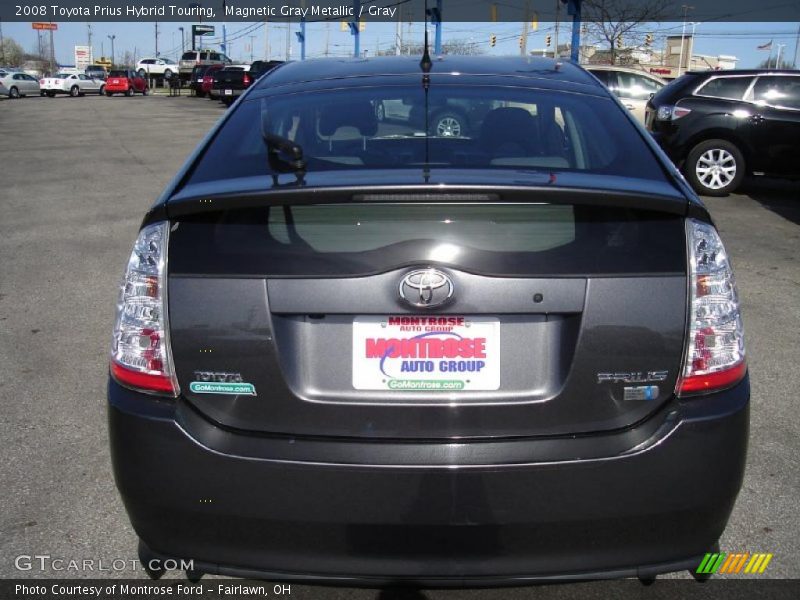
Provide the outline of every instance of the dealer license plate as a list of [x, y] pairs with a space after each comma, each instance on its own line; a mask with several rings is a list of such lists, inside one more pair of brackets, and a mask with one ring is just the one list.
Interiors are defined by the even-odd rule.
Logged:
[[498, 390], [500, 385], [500, 320], [492, 317], [471, 317], [447, 315], [403, 315], [375, 316], [355, 316], [353, 323], [352, 381], [354, 389], [436, 392]]

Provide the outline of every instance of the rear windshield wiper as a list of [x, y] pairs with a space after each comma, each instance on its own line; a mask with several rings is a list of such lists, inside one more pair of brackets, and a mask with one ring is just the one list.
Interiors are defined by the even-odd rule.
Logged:
[[302, 147], [298, 144], [287, 138], [271, 133], [265, 132], [263, 136], [264, 141], [267, 146], [267, 154], [269, 166], [273, 172], [272, 174], [274, 185], [278, 186], [278, 173], [295, 173], [298, 183], [303, 184], [307, 163], [305, 159]]

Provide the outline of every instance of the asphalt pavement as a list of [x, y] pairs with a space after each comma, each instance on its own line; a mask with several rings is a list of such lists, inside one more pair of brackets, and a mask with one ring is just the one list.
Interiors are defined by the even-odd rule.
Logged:
[[[17, 570], [16, 556], [41, 554], [69, 558], [135, 559], [136, 538], [114, 486], [109, 459], [105, 404], [106, 366], [117, 286], [142, 216], [196, 144], [225, 110], [217, 103], [195, 98], [143, 97], [29, 98], [15, 101], [0, 100], [0, 359], [3, 375], [0, 379], [0, 577], [58, 577], [66, 573]], [[742, 300], [752, 385], [751, 443], [744, 485], [721, 543], [723, 551], [773, 552], [774, 557], [764, 577], [800, 578], [800, 513], [797, 509], [800, 473], [795, 460], [800, 452], [800, 424], [797, 401], [800, 384], [798, 325], [800, 321], [800, 185], [770, 182], [751, 185], [745, 193], [707, 201], [734, 263]], [[434, 591], [384, 591], [292, 586], [292, 595], [301, 598], [468, 598], [473, 599], [598, 597], [656, 597], [672, 583], [659, 581], [652, 587], [604, 582], [498, 590]], [[143, 573], [121, 572], [69, 572], [69, 577], [143, 577]]]

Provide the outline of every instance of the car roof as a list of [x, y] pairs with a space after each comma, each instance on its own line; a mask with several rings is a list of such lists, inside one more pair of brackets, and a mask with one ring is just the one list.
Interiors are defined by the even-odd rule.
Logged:
[[719, 70], [697, 71], [690, 71], [685, 74], [700, 76], [729, 76], [756, 75], [780, 74], [782, 75], [800, 75], [800, 71], [796, 70], [776, 69], [734, 69], [730, 70]]
[[[579, 86], [583, 92], [607, 95], [604, 88], [595, 78], [580, 67], [568, 61], [537, 57], [517, 57], [457, 56], [447, 55], [432, 58], [431, 76], [444, 75], [471, 77], [493, 78], [500, 82], [512, 77], [522, 80], [537, 80], [537, 85], [554, 89], [574, 89]], [[339, 87], [358, 87], [364, 85], [367, 78], [406, 77], [419, 77], [422, 73], [420, 65], [421, 56], [394, 56], [359, 59], [353, 58], [324, 58], [282, 63], [258, 81], [257, 88], [266, 89], [314, 82], [316, 87], [335, 85]]]

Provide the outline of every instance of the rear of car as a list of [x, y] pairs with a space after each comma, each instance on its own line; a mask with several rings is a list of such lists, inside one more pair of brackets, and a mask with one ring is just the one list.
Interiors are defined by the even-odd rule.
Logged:
[[211, 89], [214, 93], [225, 105], [229, 106], [254, 82], [254, 76], [250, 74], [250, 66], [242, 65], [244, 66], [229, 66], [217, 71], [214, 75]]
[[[730, 262], [706, 210], [602, 86], [575, 66], [539, 61], [448, 58], [426, 77], [410, 58], [385, 61], [292, 63], [265, 76], [224, 118], [142, 222], [120, 289], [112, 346], [108, 395], [112, 454], [116, 482], [141, 543], [140, 556], [194, 559], [196, 571], [254, 577], [377, 584], [490, 585], [541, 580], [635, 576], [646, 580], [662, 572], [695, 567], [724, 530], [741, 483], [747, 446], [749, 389], [738, 300]], [[485, 111], [468, 135], [450, 136], [411, 117], [380, 123], [373, 107], [403, 101], [413, 113], [451, 102]]]
[[70, 93], [71, 88], [77, 85], [77, 76], [70, 73], [60, 72], [50, 77], [46, 77], [40, 80], [40, 88], [48, 97], [53, 97], [59, 94], [63, 94]]
[[114, 94], [120, 93], [128, 96], [132, 96], [136, 93], [141, 93], [146, 96], [149, 92], [149, 86], [146, 80], [131, 70], [112, 70], [109, 75], [104, 88], [105, 95], [110, 97]]
[[199, 90], [203, 96], [207, 96], [211, 99], [216, 99], [219, 95], [213, 86], [215, 77], [219, 71], [224, 67], [220, 64], [214, 64], [216, 65], [211, 65], [203, 72], [203, 80]]

